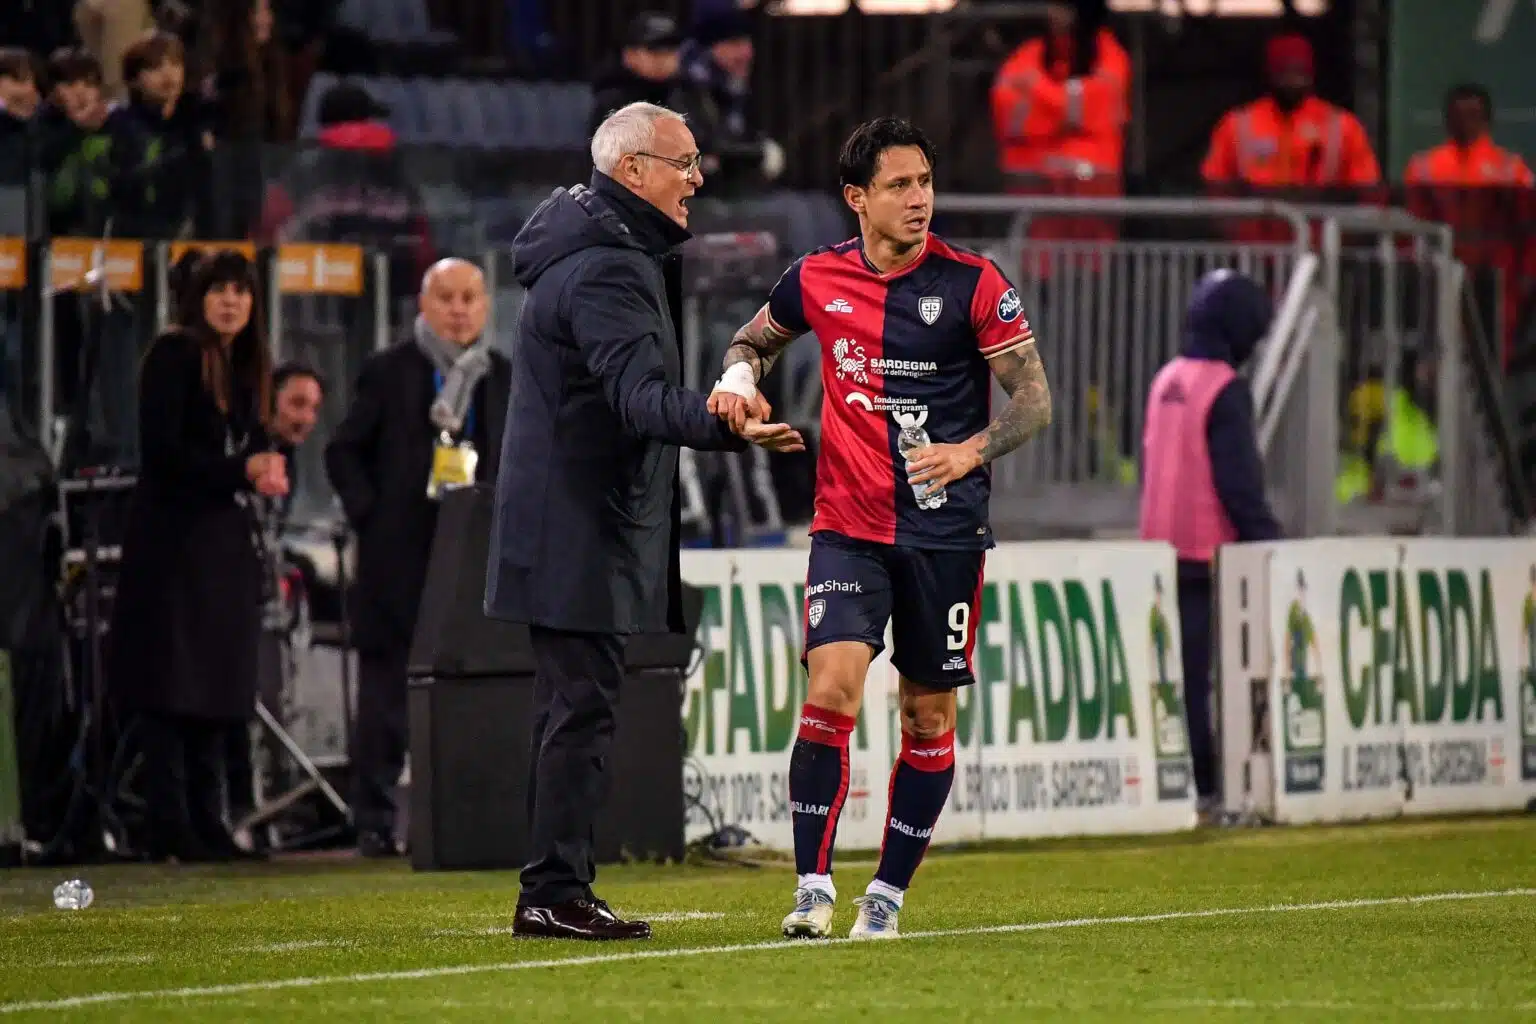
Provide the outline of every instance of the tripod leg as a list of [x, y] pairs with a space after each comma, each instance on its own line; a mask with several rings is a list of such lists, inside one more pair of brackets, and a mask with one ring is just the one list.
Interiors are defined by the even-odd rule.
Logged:
[[259, 701], [256, 708], [258, 717], [268, 731], [281, 745], [298, 766], [310, 779], [331, 804], [350, 822], [352, 818], [351, 808], [325, 779], [319, 768], [313, 763], [267, 708]]

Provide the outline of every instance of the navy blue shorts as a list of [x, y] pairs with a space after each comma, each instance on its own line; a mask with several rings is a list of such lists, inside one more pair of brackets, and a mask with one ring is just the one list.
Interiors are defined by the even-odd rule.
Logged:
[[823, 530], [812, 536], [806, 588], [806, 651], [831, 642], [858, 641], [868, 644], [876, 654], [883, 650], [887, 622], [893, 627], [892, 664], [903, 677], [920, 685], [944, 690], [974, 683], [972, 665], [985, 551], [911, 549], [855, 539]]

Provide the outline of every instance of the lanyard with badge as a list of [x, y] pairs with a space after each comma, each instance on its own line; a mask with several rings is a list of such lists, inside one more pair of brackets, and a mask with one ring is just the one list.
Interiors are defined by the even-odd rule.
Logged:
[[[466, 413], [459, 441], [455, 442], [449, 431], [442, 430], [434, 444], [431, 472], [427, 488], [427, 497], [432, 500], [438, 500], [444, 492], [455, 488], [474, 485], [478, 454], [470, 438], [473, 431], [475, 411], [472, 401]], [[435, 377], [436, 391], [441, 392], [445, 378], [441, 372], [436, 372]]]

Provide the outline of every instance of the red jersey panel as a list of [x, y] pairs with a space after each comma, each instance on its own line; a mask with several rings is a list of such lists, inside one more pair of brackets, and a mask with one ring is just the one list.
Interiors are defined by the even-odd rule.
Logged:
[[986, 360], [1034, 341], [1017, 292], [991, 260], [930, 235], [919, 258], [896, 272], [881, 275], [865, 258], [860, 238], [809, 254], [790, 267], [770, 295], [769, 312], [779, 327], [794, 333], [814, 332], [821, 345], [824, 400], [813, 532], [828, 530], [860, 539], [915, 548], [978, 549], [992, 545], [988, 514], [991, 474], [986, 466], [947, 486], [945, 503], [934, 509], [918, 509], [896, 441], [906, 422], [924, 428], [933, 443], [961, 443], [983, 430], [990, 421], [991, 376]]

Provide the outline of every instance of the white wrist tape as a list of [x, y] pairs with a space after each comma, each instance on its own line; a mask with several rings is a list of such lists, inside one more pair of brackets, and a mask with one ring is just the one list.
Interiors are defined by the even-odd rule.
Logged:
[[723, 391], [749, 399], [757, 396], [756, 380], [750, 365], [744, 362], [737, 362], [728, 367], [713, 387], [712, 391]]

